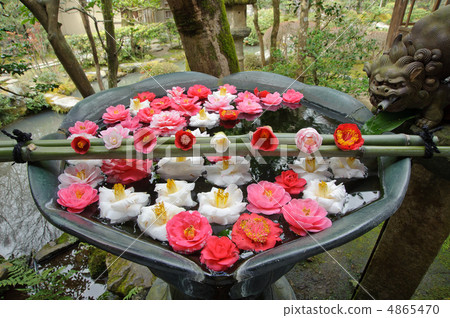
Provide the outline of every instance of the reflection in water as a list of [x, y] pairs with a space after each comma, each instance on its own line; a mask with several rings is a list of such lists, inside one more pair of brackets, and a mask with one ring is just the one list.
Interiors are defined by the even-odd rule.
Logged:
[[[1, 200], [0, 219], [0, 255], [7, 257], [25, 255], [38, 250], [49, 241], [59, 236], [62, 232], [47, 222], [42, 216], [36, 207], [31, 194], [28, 183], [27, 168], [27, 164], [22, 164], [0, 163], [0, 196]], [[26, 117], [4, 128], [6, 130], [11, 133], [13, 129], [19, 129], [25, 132], [32, 132], [32, 139], [38, 139], [45, 135], [56, 131], [65, 116], [51, 111], [47, 111], [39, 114]], [[0, 140], [8, 140], [8, 137], [1, 135]]]

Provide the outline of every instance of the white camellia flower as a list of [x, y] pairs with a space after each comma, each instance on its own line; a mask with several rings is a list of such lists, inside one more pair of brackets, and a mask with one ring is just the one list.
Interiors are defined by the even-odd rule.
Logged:
[[216, 223], [222, 225], [232, 224], [232, 223], [236, 222], [240, 215], [240, 213], [244, 211], [246, 207], [246, 203], [242, 202], [243, 198], [243, 194], [236, 184], [231, 184], [224, 190], [213, 187], [211, 191], [209, 192], [198, 193], [199, 206], [198, 211], [207, 218], [210, 223]]
[[189, 181], [194, 181], [201, 175], [204, 170], [204, 159], [201, 157], [181, 157], [173, 158], [165, 157], [160, 160], [157, 165], [158, 168], [157, 172], [164, 180], [171, 179], [179, 179]]
[[360, 162], [360, 160], [353, 157], [334, 157], [330, 159], [330, 167], [333, 173], [335, 178], [363, 178], [367, 177], [367, 168], [364, 164]]
[[214, 128], [212, 127], [216, 126], [219, 121], [220, 117], [220, 115], [215, 113], [210, 113], [206, 112], [205, 108], [202, 108], [199, 112], [199, 113], [191, 117], [190, 116], [190, 120], [189, 125], [193, 127], [205, 127], [209, 129]]
[[202, 132], [200, 129], [201, 128], [198, 128], [190, 132], [196, 137], [209, 137], [210, 135], [206, 130]]
[[313, 180], [328, 181], [332, 176], [332, 172], [328, 171], [329, 165], [329, 161], [322, 158], [318, 159], [310, 157], [312, 158], [304, 158], [296, 159], [293, 164], [289, 164], [290, 169], [294, 170], [299, 176], [301, 178], [305, 179], [308, 183]]
[[130, 99], [130, 105], [129, 109], [130, 113], [132, 116], [136, 116], [140, 109], [146, 108], [150, 107], [150, 102], [147, 100], [141, 102], [139, 98], [134, 98], [136, 99]]
[[232, 157], [228, 160], [224, 160], [220, 161], [213, 165], [205, 166], [207, 172], [206, 179], [210, 182], [218, 186], [225, 187], [230, 184], [243, 185], [251, 181], [252, 177], [250, 173], [250, 162], [243, 157], [238, 156], [236, 157]]
[[218, 98], [224, 98], [226, 97], [229, 102], [231, 102], [238, 96], [228, 93], [226, 88], [224, 87], [222, 87], [222, 88], [218, 90], [213, 92], [211, 95]]
[[114, 185], [113, 189], [109, 189], [105, 187], [100, 187], [99, 192], [99, 201], [100, 217], [109, 219], [111, 224], [122, 223], [127, 221], [139, 215], [141, 208], [149, 202], [149, 194], [141, 192], [134, 192], [133, 186], [127, 189], [121, 184], [119, 183]]
[[60, 185], [57, 187], [60, 189], [69, 187], [71, 184], [76, 183], [80, 184], [81, 183], [87, 184], [94, 188], [102, 181], [104, 180], [104, 178], [99, 167], [91, 165], [85, 162], [82, 162], [74, 166], [69, 166], [64, 170], [63, 174], [59, 175], [58, 180], [60, 181]]
[[179, 180], [168, 179], [166, 183], [159, 183], [155, 185], [155, 190], [158, 194], [158, 199], [157, 197], [156, 202], [164, 201], [166, 203], [170, 203], [177, 206], [192, 207], [198, 204], [194, 201], [193, 201], [191, 196], [191, 192], [195, 187], [195, 183], [189, 183], [185, 181]]
[[166, 224], [172, 217], [180, 212], [184, 211], [184, 209], [167, 202], [162, 201], [152, 206], [141, 207], [141, 213], [137, 219], [137, 223], [142, 232], [156, 240], [163, 241], [167, 241], [167, 237]]
[[211, 138], [210, 145], [219, 153], [224, 153], [229, 147], [231, 143], [227, 136], [222, 132], [218, 132]]
[[312, 199], [317, 201], [327, 212], [331, 214], [335, 214], [343, 212], [343, 206], [345, 202], [347, 195], [344, 184], [335, 185], [336, 179], [329, 182], [313, 180], [308, 184], [303, 192], [303, 199]]

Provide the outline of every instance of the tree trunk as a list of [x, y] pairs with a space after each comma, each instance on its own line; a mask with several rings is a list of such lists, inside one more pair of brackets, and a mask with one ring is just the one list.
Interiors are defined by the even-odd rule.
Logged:
[[320, 30], [321, 29], [322, 17], [322, 1], [320, 0], [316, 0], [315, 3], [315, 28], [316, 30]]
[[233, 73], [239, 72], [239, 66], [234, 43], [226, 15], [224, 0], [187, 0], [183, 1], [175, 0], [168, 0], [169, 5], [173, 14], [175, 22], [181, 38], [190, 70], [201, 72], [218, 77], [223, 77]]
[[113, 18], [112, 0], [101, 0], [102, 4], [102, 11], [104, 22], [106, 41], [107, 62], [108, 66], [108, 87], [110, 88], [117, 87], [118, 58], [118, 53], [115, 36], [115, 30]]
[[[83, 24], [85, 30], [89, 41], [91, 46], [91, 49], [95, 66], [97, 79], [99, 86], [99, 87], [101, 91], [105, 90], [101, 74], [100, 66], [95, 41], [90, 27], [90, 23], [88, 17], [84, 12], [80, 11], [80, 14]], [[80, 5], [84, 10], [87, 5], [87, 4], [86, 0], [80, 0]]]
[[262, 66], [266, 65], [265, 55], [264, 44], [264, 40], [263, 35], [260, 28], [258, 18], [258, 6], [255, 2], [254, 4], [252, 4], [254, 15], [253, 21], [254, 25], [258, 38], [260, 50], [261, 60]]
[[274, 18], [271, 35], [270, 52], [270, 58], [269, 62], [271, 65], [274, 61], [274, 54], [277, 48], [277, 40], [279, 28], [280, 20], [280, 0], [272, 0], [273, 10], [273, 18]]
[[43, 2], [35, 0], [20, 0], [32, 13], [44, 28], [48, 35], [48, 39], [58, 59], [84, 98], [95, 93], [86, 75], [61, 31], [61, 26], [58, 21], [59, 0], [54, 0]]
[[299, 31], [297, 60], [299, 65], [299, 81], [303, 83], [305, 75], [303, 74], [305, 69], [304, 60], [305, 55], [308, 31], [308, 23], [309, 25], [308, 17], [310, 6], [309, 0], [301, 0], [301, 8], [299, 20]]

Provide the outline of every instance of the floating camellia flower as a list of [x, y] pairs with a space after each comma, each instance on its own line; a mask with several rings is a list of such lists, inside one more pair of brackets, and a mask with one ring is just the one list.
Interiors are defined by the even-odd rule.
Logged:
[[273, 94], [270, 93], [268, 94], [264, 97], [260, 98], [261, 103], [262, 103], [266, 106], [275, 106], [279, 105], [282, 101], [282, 99], [279, 93], [278, 92], [274, 92]]
[[172, 87], [172, 89], [167, 91], [168, 96], [172, 98], [176, 97], [180, 97], [184, 94], [185, 88], [182, 88], [178, 86], [176, 87]]
[[229, 84], [225, 84], [221, 86], [219, 86], [219, 90], [224, 89], [225, 89], [227, 93], [232, 94], [236, 94], [237, 92], [236, 86], [234, 86]]
[[218, 114], [214, 113], [210, 113], [206, 112], [205, 108], [202, 108], [199, 112], [199, 113], [191, 117], [190, 116], [190, 120], [189, 125], [193, 127], [205, 127], [209, 129], [210, 129], [217, 125], [218, 122], [220, 117]]
[[142, 102], [147, 101], [151, 102], [155, 98], [155, 94], [151, 92], [146, 91], [144, 92], [139, 93], [132, 99], [138, 99]]
[[159, 183], [155, 184], [155, 191], [159, 194], [155, 202], [164, 202], [173, 204], [180, 207], [194, 207], [197, 203], [192, 200], [191, 193], [195, 187], [195, 183], [189, 183], [183, 180], [178, 180], [168, 179], [166, 183]]
[[229, 147], [229, 146], [231, 143], [227, 136], [222, 132], [218, 132], [211, 138], [210, 143], [211, 147], [213, 147], [218, 153], [222, 153], [226, 152]]
[[66, 188], [75, 183], [80, 184], [87, 184], [92, 187], [95, 188], [98, 184], [104, 180], [104, 178], [101, 173], [101, 169], [99, 167], [90, 165], [86, 162], [82, 162], [74, 166], [70, 166], [66, 168], [62, 174], [57, 177], [60, 183], [58, 187], [59, 189]]
[[198, 102], [199, 98], [196, 96], [192, 98], [190, 98], [186, 96], [187, 97], [174, 98], [174, 103], [172, 107], [179, 112], [180, 112], [181, 115], [186, 116], [193, 116], [197, 114], [201, 109], [200, 102]]
[[58, 197], [57, 202], [62, 206], [66, 207], [68, 212], [77, 213], [81, 212], [89, 205], [93, 203], [98, 201], [99, 198], [97, 194], [97, 190], [92, 188], [89, 184], [82, 184], [73, 183], [69, 187], [58, 190]]
[[167, 222], [175, 215], [185, 210], [184, 209], [172, 204], [167, 202], [162, 201], [154, 205], [143, 207], [141, 208], [141, 212], [137, 219], [137, 223], [142, 232], [156, 240], [163, 241], [167, 241], [167, 235], [166, 226]]
[[330, 159], [330, 167], [333, 173], [335, 178], [365, 178], [367, 175], [367, 168], [364, 164], [360, 162], [360, 160], [353, 157], [334, 157]]
[[157, 172], [161, 178], [165, 180], [170, 179], [179, 179], [189, 181], [195, 181], [202, 173], [205, 170], [203, 164], [205, 160], [201, 157], [179, 157], [175, 158], [165, 157], [160, 160], [157, 165]]
[[146, 107], [139, 110], [137, 114], [137, 118], [139, 118], [139, 122], [144, 123], [150, 123], [154, 115], [161, 112], [159, 109], [154, 109], [150, 107]]
[[187, 150], [191, 149], [196, 142], [196, 137], [189, 131], [178, 131], [175, 135], [175, 141], [174, 143], [176, 147], [183, 150]]
[[236, 95], [234, 95], [227, 90], [226, 87], [222, 87], [217, 91], [213, 92], [212, 95], [216, 97], [226, 97], [230, 103], [232, 101], [236, 98]]
[[134, 139], [134, 146], [136, 150], [137, 151], [146, 154], [150, 153], [153, 150], [157, 143], [157, 137], [151, 128], [147, 127], [145, 127], [140, 129], [135, 132], [133, 137]]
[[262, 112], [263, 110], [262, 106], [258, 103], [253, 101], [250, 99], [244, 99], [243, 101], [237, 104], [237, 110], [238, 110], [243, 113], [252, 114], [257, 114]]
[[126, 128], [124, 128], [120, 125], [117, 125], [113, 127], [110, 127], [100, 133], [107, 149], [113, 149], [118, 148], [121, 146], [123, 138], [128, 138], [132, 137], [129, 134], [130, 130]]
[[205, 107], [207, 111], [214, 112], [219, 112], [223, 110], [227, 110], [234, 109], [234, 107], [229, 103], [231, 102], [226, 95], [224, 96], [209, 95], [203, 106]]
[[317, 201], [327, 212], [331, 214], [335, 214], [339, 213], [343, 211], [343, 207], [347, 194], [345, 188], [343, 184], [336, 185], [336, 179], [329, 182], [322, 181], [316, 180], [312, 180], [307, 186], [303, 193], [303, 198], [306, 199], [310, 198]]
[[112, 124], [119, 121], [123, 121], [127, 119], [130, 115], [129, 110], [125, 108], [125, 106], [121, 104], [120, 104], [116, 106], [111, 106], [107, 108], [106, 107], [106, 111], [102, 116], [104, 123], [108, 124]]
[[298, 92], [293, 89], [288, 89], [282, 96], [283, 102], [293, 104], [299, 103], [300, 101], [304, 96], [302, 93]]
[[297, 148], [304, 153], [310, 154], [319, 150], [319, 149], [322, 144], [323, 139], [321, 135], [313, 128], [303, 128], [298, 131], [295, 138]]
[[231, 267], [239, 258], [239, 251], [235, 244], [226, 236], [219, 237], [215, 236], [212, 236], [207, 239], [205, 247], [202, 249], [200, 257], [200, 262], [206, 265], [210, 269], [217, 271], [224, 271]]
[[271, 93], [265, 90], [261, 91], [259, 91], [257, 87], [254, 90], [254, 95], [261, 99], [262, 98], [264, 98], [269, 94]]
[[334, 136], [335, 143], [338, 148], [342, 150], [356, 150], [360, 148], [364, 144], [364, 140], [358, 127], [356, 124], [350, 124], [340, 124], [336, 129], [333, 136]]
[[277, 241], [281, 241], [280, 235], [282, 234], [282, 229], [280, 229], [278, 224], [256, 213], [249, 214], [247, 213], [243, 213], [233, 226], [231, 235], [232, 237], [232, 241], [236, 244], [239, 249], [246, 250], [252, 250], [256, 252], [267, 250], [274, 247]]
[[260, 213], [268, 215], [276, 214], [281, 212], [282, 207], [290, 201], [291, 197], [287, 191], [281, 186], [277, 184], [266, 181], [261, 181], [256, 184], [250, 184], [247, 188], [247, 199], [249, 203], [247, 206], [247, 210], [254, 213]]
[[277, 176], [275, 179], [275, 183], [283, 187], [289, 194], [294, 195], [301, 193], [306, 185], [306, 180], [302, 178], [299, 178], [297, 173], [296, 172], [292, 170], [287, 170], [289, 171], [282, 171], [281, 175]]
[[165, 96], [161, 98], [155, 98], [150, 104], [150, 105], [155, 111], [158, 110], [158, 111], [167, 110], [171, 108], [174, 104], [174, 99], [167, 96]]
[[306, 236], [307, 232], [318, 232], [330, 227], [332, 224], [331, 220], [326, 217], [327, 211], [315, 201], [311, 199], [293, 199], [288, 204], [283, 207], [283, 216], [290, 225], [290, 229], [297, 234], [301, 236]]
[[211, 94], [211, 90], [205, 86], [204, 85], [196, 84], [189, 88], [187, 93], [188, 97], [194, 98], [192, 97], [197, 97], [200, 99], [205, 99]]
[[240, 213], [244, 211], [246, 206], [246, 202], [242, 202], [243, 198], [243, 192], [234, 184], [230, 184], [225, 190], [213, 187], [211, 191], [209, 192], [198, 193], [199, 206], [198, 211], [207, 218], [210, 223], [216, 223], [222, 225], [233, 224], [239, 217]]
[[154, 115], [150, 124], [150, 128], [157, 134], [161, 136], [169, 136], [176, 133], [178, 131], [183, 129], [186, 125], [186, 121], [184, 117], [180, 115], [180, 113], [176, 111], [163, 111], [160, 113]]
[[148, 177], [151, 172], [153, 162], [150, 160], [122, 159], [112, 159], [110, 160], [104, 160], [101, 168], [103, 172], [107, 175], [107, 182], [112, 183], [116, 183], [129, 184], [133, 182], [138, 181], [144, 178]]
[[133, 132], [143, 126], [142, 125], [140, 122], [140, 118], [138, 116], [134, 117], [129, 116], [124, 120], [120, 122], [120, 125], [124, 128], [126, 128]]
[[76, 153], [83, 154], [87, 153], [90, 147], [90, 143], [89, 139], [83, 136], [79, 135], [80, 136], [76, 136], [71, 142], [71, 146]]
[[73, 127], [71, 127], [68, 129], [71, 134], [82, 134], [84, 133], [90, 135], [95, 135], [98, 129], [98, 125], [91, 121], [87, 120], [83, 122], [79, 121], [76, 122]]
[[99, 192], [99, 203], [100, 217], [110, 220], [110, 224], [123, 223], [139, 215], [141, 208], [147, 204], [149, 200], [149, 194], [142, 192], [135, 192], [133, 187], [126, 189], [122, 184], [118, 183], [113, 186], [113, 189], [109, 189], [105, 187], [100, 187]]
[[293, 164], [289, 164], [289, 167], [297, 173], [301, 178], [305, 179], [307, 183], [313, 180], [321, 180], [328, 181], [332, 176], [332, 172], [328, 171], [329, 167], [329, 161], [322, 158], [307, 157], [309, 158], [300, 158], [295, 160]]
[[251, 100], [257, 103], [259, 103], [261, 99], [254, 94], [248, 91], [244, 91], [246, 92], [241, 92], [239, 93], [234, 101], [237, 104], [244, 101], [245, 100]]
[[228, 160], [224, 160], [220, 161], [213, 165], [204, 166], [207, 172], [206, 179], [210, 182], [216, 185], [221, 187], [225, 187], [230, 184], [243, 185], [249, 183], [252, 179], [250, 172], [250, 162], [243, 157], [238, 156], [236, 157], [232, 157]]
[[240, 112], [239, 110], [222, 110], [218, 113], [220, 114], [220, 119], [223, 121], [233, 121], [237, 120], [238, 116], [239, 116]]
[[207, 240], [212, 234], [212, 229], [206, 217], [202, 216], [198, 211], [184, 211], [175, 215], [168, 221], [166, 226], [168, 242], [174, 250], [174, 251], [185, 254], [191, 253], [200, 250], [205, 246]]
[[252, 148], [254, 149], [266, 151], [273, 151], [278, 148], [279, 143], [278, 139], [274, 133], [273, 132], [271, 127], [269, 126], [265, 126], [261, 127], [258, 127], [256, 131], [252, 134], [251, 143]]
[[196, 137], [208, 137], [210, 136], [206, 130], [202, 132], [200, 129], [201, 128], [198, 128], [190, 132]]
[[136, 116], [141, 109], [148, 108], [150, 107], [150, 103], [148, 100], [140, 101], [139, 97], [134, 99], [130, 99], [130, 105], [129, 109], [130, 113], [132, 116]]

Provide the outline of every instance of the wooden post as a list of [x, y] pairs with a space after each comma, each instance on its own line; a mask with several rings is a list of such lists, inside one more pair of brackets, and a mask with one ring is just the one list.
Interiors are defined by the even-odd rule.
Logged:
[[396, 0], [393, 11], [390, 25], [386, 39], [385, 45], [384, 48], [385, 51], [389, 49], [398, 33], [398, 31], [402, 23], [406, 10], [408, 4], [408, 0]]

